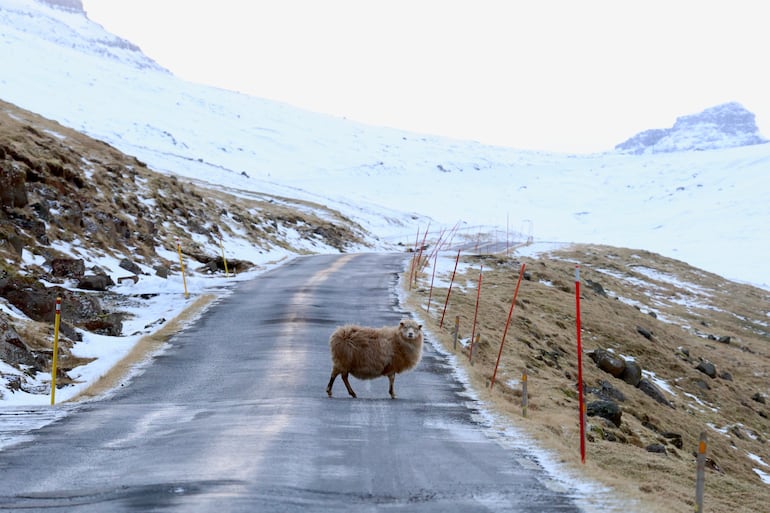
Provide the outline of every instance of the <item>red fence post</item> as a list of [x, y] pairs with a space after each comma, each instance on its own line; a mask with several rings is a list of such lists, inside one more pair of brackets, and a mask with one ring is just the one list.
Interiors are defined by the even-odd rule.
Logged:
[[472, 365], [473, 346], [476, 328], [478, 310], [480, 298], [480, 292], [482, 281], [483, 267], [483, 263], [480, 268], [479, 281], [478, 279], [477, 296], [476, 303], [472, 329], [470, 350], [469, 353], [469, 359]]
[[501, 342], [498, 356], [491, 381], [490, 386], [490, 391], [495, 383], [496, 375], [497, 371], [501, 357], [503, 347], [515, 304], [519, 288], [524, 272], [526, 263], [522, 263], [514, 295], [509, 312]]
[[579, 402], [580, 448], [581, 462], [585, 463], [585, 408], [582, 371], [582, 353], [581, 330], [580, 299], [580, 286], [579, 265], [576, 265], [575, 274], [576, 298], [576, 319], [577, 341], [578, 388]]
[[440, 322], [440, 328], [444, 327], [443, 326], [443, 322], [445, 315], [453, 283], [455, 276], [460, 254], [459, 248], [458, 251], [454, 268], [451, 278], [450, 283], [448, 290], [442, 315]]

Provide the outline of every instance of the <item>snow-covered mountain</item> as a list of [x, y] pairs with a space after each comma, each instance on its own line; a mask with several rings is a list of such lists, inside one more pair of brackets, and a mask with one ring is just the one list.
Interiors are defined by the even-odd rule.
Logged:
[[157, 171], [208, 182], [210, 186], [269, 193], [316, 201], [338, 209], [383, 240], [413, 241], [418, 226], [438, 229], [460, 223], [470, 233], [493, 228], [519, 230], [540, 240], [592, 242], [652, 250], [728, 277], [770, 285], [770, 269], [764, 264], [770, 247], [765, 228], [770, 221], [769, 144], [712, 150], [636, 155], [612, 151], [602, 154], [572, 155], [525, 151], [371, 126], [297, 109], [288, 105], [182, 81], [141, 53], [135, 45], [116, 37], [88, 19], [78, 0], [0, 0], [0, 98], [104, 141], [141, 160]]
[[646, 130], [632, 137], [615, 147], [617, 150], [636, 154], [718, 149], [767, 143], [768, 141], [761, 136], [755, 121], [755, 115], [736, 102], [731, 102], [706, 109], [700, 113], [679, 117], [671, 128]]

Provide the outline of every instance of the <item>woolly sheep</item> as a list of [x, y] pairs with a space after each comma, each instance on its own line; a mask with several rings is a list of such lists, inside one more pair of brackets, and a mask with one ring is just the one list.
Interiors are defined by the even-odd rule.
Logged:
[[361, 380], [373, 379], [382, 376], [388, 376], [390, 385], [389, 394], [395, 400], [394, 383], [395, 375], [415, 367], [421, 359], [423, 341], [422, 326], [412, 319], [403, 319], [398, 326], [389, 326], [377, 328], [348, 325], [338, 327], [331, 336], [329, 342], [333, 367], [327, 389], [328, 396], [332, 398], [332, 387], [336, 377], [340, 374], [350, 396], [357, 397], [348, 380], [349, 373]]

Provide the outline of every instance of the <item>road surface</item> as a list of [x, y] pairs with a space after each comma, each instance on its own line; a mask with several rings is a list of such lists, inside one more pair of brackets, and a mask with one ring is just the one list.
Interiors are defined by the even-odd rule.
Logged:
[[501, 446], [476, 419], [474, 408], [445, 358], [426, 343], [423, 360], [414, 371], [396, 377], [397, 400], [389, 399], [387, 378], [364, 382], [350, 377], [359, 399], [349, 398], [340, 379], [335, 384], [333, 399], [324, 392], [331, 372], [327, 339], [337, 325], [353, 322], [378, 326], [396, 323], [403, 316], [395, 289], [407, 257], [398, 253], [300, 257], [237, 287], [234, 292], [211, 307], [197, 322], [172, 338], [168, 349], [131, 382], [104, 398], [69, 407], [69, 414], [33, 433], [27, 441], [0, 451], [0, 510], [88, 512], [355, 512], [579, 512], [571, 497], [542, 484], [548, 480], [543, 471], [521, 463], [528, 458], [518, 450]]

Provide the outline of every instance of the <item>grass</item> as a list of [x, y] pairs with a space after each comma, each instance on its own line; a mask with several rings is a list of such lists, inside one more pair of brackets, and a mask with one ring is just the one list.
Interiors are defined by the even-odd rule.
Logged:
[[[452, 350], [455, 315], [460, 317], [460, 337], [469, 339], [476, 307], [478, 269], [484, 265], [476, 331], [481, 333], [481, 342], [474, 349], [474, 365], [468, 364], [467, 347], [458, 348], [459, 358], [480, 398], [570, 465], [575, 471], [612, 487], [619, 494], [643, 505], [642, 510], [681, 513], [694, 511], [695, 457], [700, 432], [706, 432], [709, 439], [704, 509], [729, 513], [753, 510], [757, 504], [770, 502], [770, 484], [764, 483], [755, 469], [770, 474], [769, 410], [763, 401], [768, 391], [770, 335], [767, 322], [768, 292], [748, 285], [738, 284], [680, 262], [645, 251], [583, 244], [534, 259], [489, 255], [463, 255], [465, 271], [455, 276], [455, 283], [474, 284], [452, 289], [443, 328], [438, 328], [447, 288], [429, 290], [431, 269], [425, 268], [407, 299], [412, 309], [420, 311], [430, 330], [448, 350]], [[581, 311], [584, 379], [587, 402], [596, 401], [603, 384], [623, 394], [621, 427], [594, 416], [587, 419], [587, 464], [580, 464], [579, 445], [575, 295], [575, 263], [581, 265]], [[672, 392], [662, 391], [673, 407], [661, 405], [633, 386], [600, 370], [586, 354], [600, 348], [636, 361], [650, 377], [664, 381]], [[527, 266], [504, 345], [494, 387], [489, 389], [521, 263]], [[529, 408], [527, 418], [522, 418], [520, 382], [524, 369], [528, 375]], [[715, 364], [719, 377], [713, 380], [695, 368], [704, 360]], [[647, 445], [664, 444], [666, 454], [647, 452]], [[669, 433], [681, 435], [682, 445], [678, 448]], [[429, 315], [425, 312], [429, 293], [434, 297]], [[653, 334], [649, 340], [640, 333], [639, 327]]]

